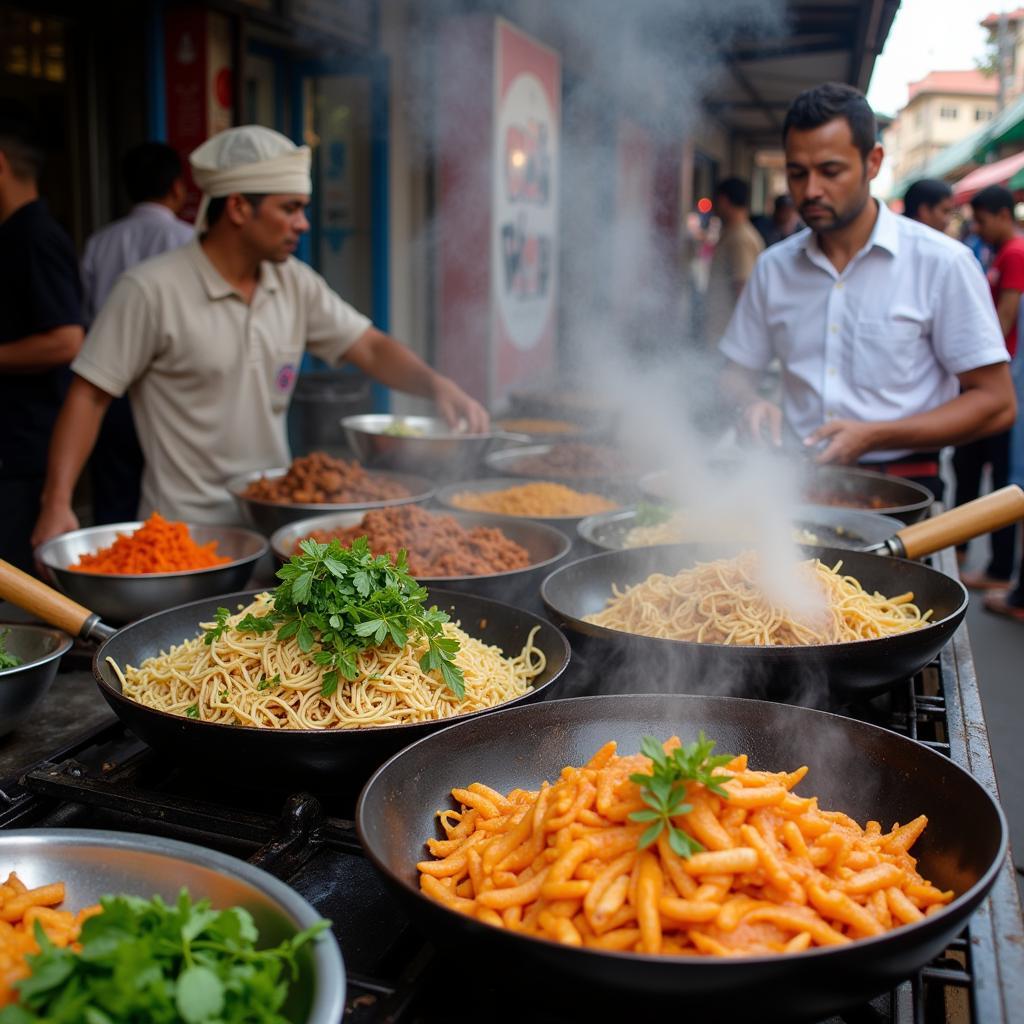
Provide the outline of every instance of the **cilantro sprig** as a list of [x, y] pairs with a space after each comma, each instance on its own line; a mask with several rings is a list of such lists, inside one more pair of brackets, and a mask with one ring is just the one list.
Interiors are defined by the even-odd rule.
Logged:
[[0, 670], [8, 669], [17, 667], [22, 664], [21, 659], [15, 655], [6, 651], [6, 639], [10, 631], [9, 629], [4, 629], [0, 631]]
[[175, 905], [166, 905], [158, 896], [150, 900], [122, 895], [101, 898], [102, 913], [89, 918], [82, 927], [80, 952], [54, 946], [36, 921], [35, 937], [41, 951], [26, 958], [32, 974], [15, 983], [20, 1001], [0, 1011], [0, 1024], [72, 1024], [126, 1021], [242, 1022], [260, 1021], [266, 1024], [287, 1024], [283, 1009], [291, 983], [298, 975], [295, 953], [330, 924], [323, 920], [270, 949], [257, 949], [258, 932], [250, 912], [238, 906], [215, 911], [207, 899], [193, 903], [187, 891], [182, 890]]
[[689, 813], [693, 806], [687, 802], [686, 782], [694, 781], [727, 800], [729, 794], [721, 786], [730, 776], [714, 774], [716, 769], [732, 760], [732, 755], [711, 755], [716, 743], [708, 739], [702, 729], [697, 740], [666, 753], [656, 738], [650, 735], [642, 737], [641, 752], [652, 761], [651, 774], [633, 773], [629, 779], [638, 785], [646, 808], [630, 813], [629, 818], [634, 821], [651, 823], [640, 837], [639, 846], [644, 849], [656, 841], [664, 829], [668, 829], [668, 844], [677, 855], [686, 858], [705, 849], [701, 843], [673, 823], [673, 819]]
[[641, 502], [637, 505], [634, 520], [634, 527], [648, 527], [660, 525], [672, 518], [673, 510], [665, 505]]
[[[359, 652], [391, 641], [403, 648], [414, 634], [424, 638], [428, 646], [419, 663], [424, 672], [438, 671], [447, 687], [460, 699], [464, 696], [464, 676], [453, 660], [459, 648], [458, 640], [444, 636], [443, 627], [450, 617], [435, 606], [426, 607], [427, 592], [409, 573], [405, 550], [400, 551], [394, 563], [387, 555], [373, 556], [364, 536], [345, 548], [335, 539], [326, 544], [310, 539], [301, 541], [298, 553], [276, 573], [282, 582], [273, 593], [273, 608], [264, 615], [247, 614], [234, 626], [238, 631], [263, 634], [276, 630], [276, 637], [281, 643], [294, 637], [302, 653], [312, 653], [313, 662], [325, 669], [320, 693], [326, 697], [335, 692], [341, 678], [352, 681], [358, 676], [357, 659]], [[225, 625], [218, 608], [217, 624], [207, 632], [207, 640]]]

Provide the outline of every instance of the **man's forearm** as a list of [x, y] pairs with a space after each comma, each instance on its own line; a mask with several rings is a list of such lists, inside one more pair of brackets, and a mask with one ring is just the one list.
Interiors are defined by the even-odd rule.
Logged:
[[372, 328], [353, 347], [348, 357], [351, 362], [380, 383], [388, 387], [426, 398], [433, 398], [438, 375], [429, 366], [407, 347], [384, 333]]
[[70, 504], [75, 485], [87, 460], [93, 449], [105, 414], [113, 397], [79, 377], [75, 377], [57, 419], [50, 442], [46, 478], [42, 498], [42, 505], [57, 505]]
[[30, 336], [0, 346], [0, 373], [17, 374], [37, 373], [68, 364], [77, 356], [84, 337], [83, 329], [76, 325], [68, 325]]
[[1013, 406], [994, 399], [993, 395], [980, 390], [968, 390], [936, 409], [899, 420], [876, 423], [872, 450], [886, 450], [906, 448], [921, 450], [937, 449], [947, 445], [959, 445], [1009, 429], [1013, 422]]

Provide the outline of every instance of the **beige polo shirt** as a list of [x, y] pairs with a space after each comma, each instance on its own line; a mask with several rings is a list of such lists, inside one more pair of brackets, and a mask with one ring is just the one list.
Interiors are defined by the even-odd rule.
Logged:
[[240, 514], [224, 483], [233, 475], [289, 463], [285, 416], [304, 349], [335, 365], [372, 323], [337, 296], [318, 273], [296, 259], [262, 265], [260, 282], [250, 304], [212, 266], [197, 240], [141, 264], [121, 276], [96, 319], [71, 370], [115, 397], [128, 392], [145, 460], [140, 513], [144, 517], [155, 509], [168, 517], [206, 523], [237, 523]]

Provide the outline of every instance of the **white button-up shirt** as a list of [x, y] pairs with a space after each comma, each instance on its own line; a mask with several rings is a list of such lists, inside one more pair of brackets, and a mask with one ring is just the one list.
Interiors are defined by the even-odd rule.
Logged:
[[[821, 250], [813, 232], [808, 228], [771, 247], [760, 256], [719, 346], [727, 358], [751, 370], [764, 370], [778, 357], [782, 368], [784, 422], [789, 432], [800, 440], [832, 418], [872, 421], [900, 419], [933, 409], [958, 394], [958, 374], [1009, 359], [987, 283], [974, 256], [965, 245], [879, 205], [878, 216], [869, 241], [840, 274]], [[883, 461], [907, 454], [904, 450], [868, 452], [864, 461]]]
[[134, 206], [129, 215], [108, 225], [92, 235], [87, 242], [81, 266], [84, 296], [83, 311], [87, 323], [92, 323], [118, 278], [124, 271], [145, 260], [186, 244], [195, 236], [193, 226], [177, 218], [170, 209], [160, 203], [144, 202]]

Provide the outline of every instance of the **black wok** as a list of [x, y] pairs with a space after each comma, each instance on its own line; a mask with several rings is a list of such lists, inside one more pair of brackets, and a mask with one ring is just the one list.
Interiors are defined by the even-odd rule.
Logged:
[[829, 689], [840, 694], [880, 689], [919, 670], [942, 649], [964, 617], [969, 596], [960, 582], [919, 563], [861, 552], [811, 546], [801, 547], [807, 557], [817, 557], [830, 566], [842, 560], [843, 572], [857, 577], [866, 590], [895, 595], [913, 590], [915, 603], [923, 610], [932, 609], [934, 622], [920, 629], [891, 637], [846, 643], [800, 647], [750, 647], [690, 642], [638, 636], [586, 622], [584, 617], [604, 609], [615, 583], [620, 587], [637, 584], [655, 572], [672, 574], [703, 560], [734, 554], [736, 550], [694, 545], [674, 545], [602, 553], [573, 562], [549, 575], [542, 584], [541, 596], [554, 621], [566, 627], [582, 655], [630, 669], [629, 674], [603, 671], [591, 685], [601, 692], [664, 689], [674, 692], [713, 693], [782, 698], [798, 703], [819, 704]]
[[[674, 545], [607, 552], [576, 561], [549, 575], [541, 586], [542, 599], [555, 620], [569, 627], [582, 651], [596, 651], [602, 669], [594, 684], [608, 692], [608, 685], [623, 686], [625, 679], [657, 681], [673, 691], [780, 697], [795, 703], [819, 704], [828, 688], [841, 695], [880, 689], [919, 670], [939, 652], [962, 621], [967, 607], [968, 595], [961, 583], [927, 566], [900, 558], [880, 557], [887, 554], [917, 558], [1024, 519], [1024, 490], [1010, 485], [947, 512], [908, 526], [863, 552], [802, 544], [805, 555], [832, 565], [842, 561], [843, 572], [857, 578], [866, 590], [893, 596], [910, 591], [921, 612], [932, 611], [931, 622], [923, 628], [890, 637], [845, 643], [796, 647], [745, 647], [644, 637], [588, 623], [584, 618], [604, 608], [614, 586], [636, 585], [653, 573], [673, 574], [700, 561], [735, 554], [735, 550], [711, 545]], [[608, 670], [623, 662], [634, 673], [630, 678]]]
[[[122, 695], [118, 677], [106, 660], [111, 658], [123, 669], [200, 634], [199, 623], [212, 621], [219, 605], [233, 609], [248, 603], [261, 591], [240, 592], [194, 602], [148, 616], [114, 632], [88, 610], [8, 565], [0, 573], [0, 595], [72, 634], [103, 642], [94, 656], [93, 671], [102, 695], [115, 713], [138, 736], [152, 746], [180, 757], [185, 752], [190, 766], [214, 765], [251, 775], [333, 775], [333, 780], [362, 781], [371, 770], [400, 748], [434, 730], [450, 724], [453, 720], [354, 730], [281, 730], [203, 722], [146, 707]], [[547, 664], [530, 692], [508, 704], [537, 700], [564, 672], [571, 653], [565, 636], [543, 618], [486, 598], [430, 588], [430, 599], [475, 637], [500, 647], [507, 654], [519, 654], [533, 626], [542, 626], [534, 641], [546, 654]], [[488, 713], [490, 709], [461, 716], [467, 718]]]
[[[937, 955], [960, 930], [993, 884], [1007, 851], [1006, 824], [998, 804], [971, 775], [927, 747], [878, 727], [800, 707], [726, 698], [640, 694], [553, 701], [503, 711], [440, 731], [403, 750], [372, 775], [359, 800], [355, 821], [365, 850], [433, 942], [456, 947], [445, 960], [465, 980], [474, 976], [469, 959], [475, 950], [483, 965], [478, 975], [501, 980], [511, 1006], [519, 989], [529, 993], [529, 1003], [554, 1010], [553, 1019], [571, 1019], [574, 991], [607, 993], [607, 1020], [630, 1020], [651, 1015], [658, 999], [668, 1000], [689, 1019], [713, 1022], [820, 1020], [887, 990]], [[644, 734], [693, 740], [701, 728], [718, 742], [718, 751], [749, 754], [752, 768], [780, 770], [807, 764], [811, 771], [797, 792], [821, 797], [821, 807], [845, 811], [862, 823], [873, 818], [886, 827], [924, 813], [930, 822], [914, 849], [922, 875], [941, 888], [954, 888], [957, 899], [931, 917], [876, 938], [786, 956], [719, 959], [704, 957], [658, 957], [572, 948], [496, 928], [453, 912], [419, 894], [415, 862], [426, 857], [425, 839], [439, 835], [435, 811], [453, 806], [449, 790], [478, 780], [504, 793], [517, 786], [535, 790], [544, 779], [554, 781], [563, 766], [583, 764], [604, 742], [615, 738], [622, 753], [635, 753]], [[480, 1006], [460, 983], [459, 1003]], [[548, 1003], [562, 995], [565, 1008]]]

